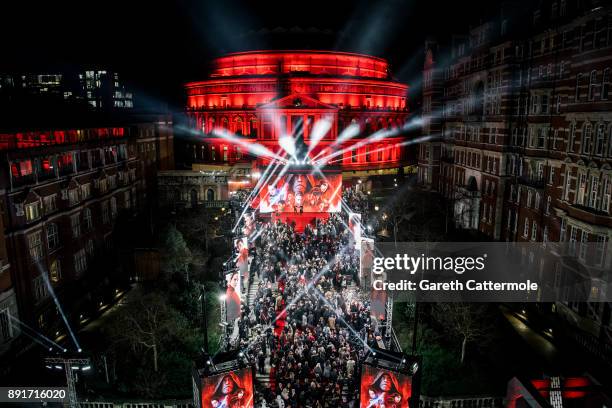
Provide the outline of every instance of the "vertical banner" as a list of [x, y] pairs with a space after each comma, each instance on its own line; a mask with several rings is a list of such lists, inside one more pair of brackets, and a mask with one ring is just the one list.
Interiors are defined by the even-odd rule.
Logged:
[[361, 246], [361, 214], [357, 213], [349, 213], [348, 222], [349, 229], [351, 233], [351, 238], [353, 239], [356, 249], [359, 249]]
[[235, 265], [238, 270], [240, 274], [240, 288], [246, 288], [248, 281], [248, 268], [249, 264], [248, 259], [249, 255], [248, 244], [248, 238], [245, 236], [234, 240], [234, 244], [236, 255]]
[[412, 377], [402, 373], [379, 367], [364, 364], [362, 370], [360, 393], [360, 408], [385, 408], [389, 407], [404, 408], [408, 408], [410, 399], [412, 395]]
[[202, 378], [201, 408], [254, 408], [254, 403], [253, 376], [251, 367], [241, 369], [222, 374]]
[[241, 317], [241, 302], [240, 279], [240, 275], [238, 271], [234, 270], [226, 275], [227, 286], [225, 299], [226, 311], [226, 321], [229, 325], [235, 320]]

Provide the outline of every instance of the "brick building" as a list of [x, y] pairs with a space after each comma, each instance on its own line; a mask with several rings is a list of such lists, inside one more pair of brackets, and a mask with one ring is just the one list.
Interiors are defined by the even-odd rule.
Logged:
[[[543, 242], [575, 253], [591, 273], [609, 282], [610, 238], [612, 234], [612, 100], [610, 96], [612, 57], [612, 7], [603, 1], [554, 0], [535, 3], [532, 9], [502, 8], [496, 17], [444, 42], [427, 41], [423, 77], [423, 135], [432, 139], [420, 146], [418, 178], [419, 183], [446, 196], [457, 227], [477, 231], [494, 240]], [[609, 304], [593, 302], [586, 304], [559, 304], [552, 307], [599, 340], [609, 339], [612, 327]], [[546, 265], [549, 273], [558, 272], [559, 265]], [[594, 283], [591, 289], [594, 296], [600, 295], [598, 286]]]
[[113, 233], [120, 224], [126, 224], [140, 214], [147, 215], [156, 199], [156, 172], [173, 167], [172, 122], [168, 115], [153, 115], [139, 116], [132, 114], [110, 123], [102, 121], [100, 125], [77, 128], [0, 132], [0, 159], [4, 171], [0, 172], [0, 207], [2, 228], [0, 235], [0, 345], [7, 349], [22, 327], [20, 321], [53, 339], [67, 335], [51, 292], [55, 293], [72, 327], [76, 329], [108, 304], [129, 282], [132, 275], [128, 267], [119, 263]]

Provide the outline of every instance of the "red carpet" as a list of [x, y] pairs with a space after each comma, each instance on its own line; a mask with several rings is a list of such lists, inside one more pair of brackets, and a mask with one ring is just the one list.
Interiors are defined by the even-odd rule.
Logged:
[[318, 219], [327, 220], [329, 217], [329, 213], [325, 212], [311, 213], [313, 212], [300, 214], [291, 212], [286, 212], [278, 214], [272, 213], [271, 216], [272, 221], [279, 220], [284, 223], [295, 223], [295, 228], [296, 232], [302, 233], [308, 224], [314, 224], [315, 220]]

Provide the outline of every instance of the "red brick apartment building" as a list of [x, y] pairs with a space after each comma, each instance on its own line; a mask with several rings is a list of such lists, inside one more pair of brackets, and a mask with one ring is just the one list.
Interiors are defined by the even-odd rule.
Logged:
[[24, 324], [54, 339], [68, 334], [49, 290], [51, 284], [74, 330], [85, 323], [112, 299], [130, 279], [129, 272], [101, 259], [114, 259], [112, 233], [122, 215], [133, 216], [144, 210], [155, 196], [156, 172], [173, 167], [173, 150], [172, 121], [168, 115], [149, 115], [145, 117], [134, 116], [120, 124], [91, 127], [0, 132], [0, 226], [0, 355], [14, 347], [20, 333], [33, 334]]
[[[517, 11], [516, 7], [503, 8], [496, 18], [471, 28], [466, 35], [454, 36], [448, 43], [426, 42], [423, 78], [423, 135], [432, 137], [431, 141], [420, 145], [418, 179], [421, 184], [446, 196], [458, 227], [478, 231], [494, 240], [544, 242], [553, 247], [563, 243], [603, 282], [610, 280], [610, 238], [612, 234], [612, 77], [612, 7], [605, 1], [554, 0], [536, 3], [533, 9]], [[595, 302], [587, 304], [558, 304], [551, 307], [597, 339], [597, 346], [611, 343], [612, 322], [609, 304]], [[599, 297], [601, 288], [593, 284], [592, 295]], [[546, 270], [551, 273], [558, 272], [558, 265], [549, 265]]]

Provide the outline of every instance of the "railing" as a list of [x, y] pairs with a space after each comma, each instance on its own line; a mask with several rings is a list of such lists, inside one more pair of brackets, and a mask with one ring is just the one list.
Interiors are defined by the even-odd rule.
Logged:
[[497, 408], [503, 406], [503, 397], [487, 396], [454, 397], [429, 397], [421, 395], [419, 403], [419, 408]]
[[204, 201], [198, 204], [203, 206], [206, 208], [216, 208], [229, 207], [229, 202], [224, 200], [214, 200], [210, 201]]
[[82, 408], [194, 408], [193, 401], [191, 400], [170, 400], [166, 401], [133, 401], [129, 402], [111, 401], [79, 401], [79, 406]]

